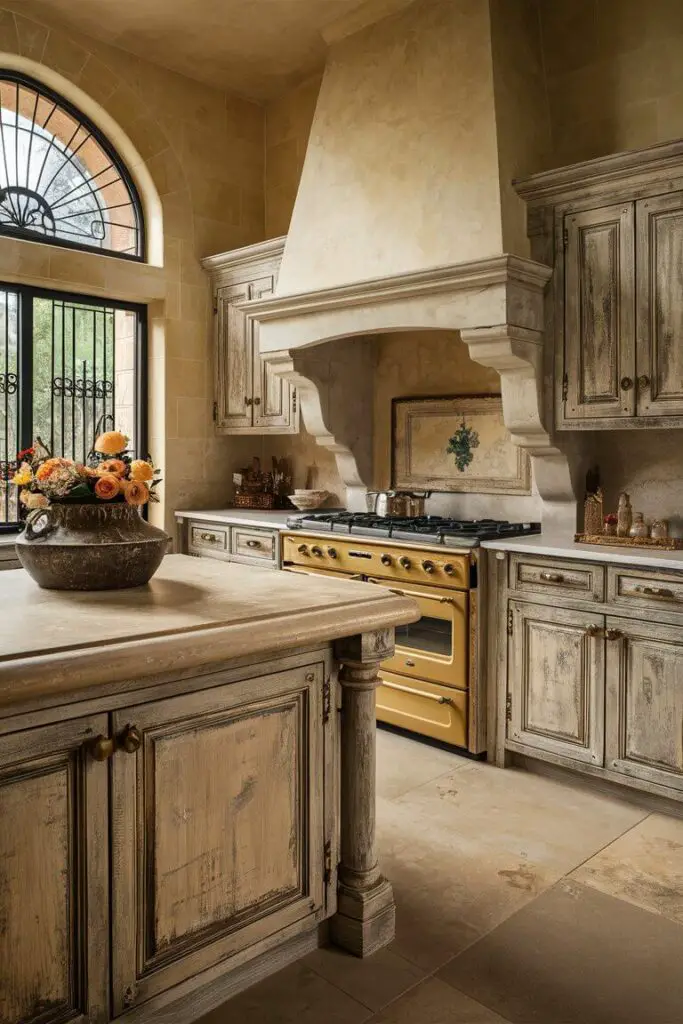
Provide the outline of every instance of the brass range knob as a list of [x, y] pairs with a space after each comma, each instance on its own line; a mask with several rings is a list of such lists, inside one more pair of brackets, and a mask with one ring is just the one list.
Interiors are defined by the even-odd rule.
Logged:
[[324, 553], [321, 547], [317, 545], [313, 545], [311, 549], [312, 554], [317, 557], [323, 557]]
[[385, 566], [391, 566], [393, 561], [391, 556], [387, 553], [383, 553], [380, 559], [381, 563]]
[[455, 566], [451, 563], [447, 563], [443, 565], [443, 570], [446, 575], [451, 576], [455, 575]]
[[409, 558], [405, 556], [403, 556], [399, 559], [399, 563], [402, 568], [407, 569], [411, 569], [411, 562]]
[[422, 567], [424, 571], [430, 574], [435, 571], [435, 565], [433, 561], [429, 560], [422, 560]]
[[297, 551], [301, 554], [308, 554], [308, 548], [306, 544], [300, 544], [297, 549]]
[[327, 553], [330, 558], [335, 559], [338, 557], [337, 550], [333, 547], [328, 547], [327, 549]]

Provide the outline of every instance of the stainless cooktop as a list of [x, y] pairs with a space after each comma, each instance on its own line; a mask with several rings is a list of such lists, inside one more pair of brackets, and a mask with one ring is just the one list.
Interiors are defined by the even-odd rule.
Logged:
[[490, 519], [462, 520], [437, 516], [401, 517], [380, 517], [370, 513], [338, 512], [313, 512], [289, 517], [287, 521], [288, 528], [303, 530], [408, 541], [442, 545], [454, 548], [475, 548], [482, 540], [538, 534], [542, 531], [540, 523], [509, 522]]

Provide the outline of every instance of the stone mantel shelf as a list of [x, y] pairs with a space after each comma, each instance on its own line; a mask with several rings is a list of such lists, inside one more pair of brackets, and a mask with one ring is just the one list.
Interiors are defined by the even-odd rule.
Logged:
[[288, 294], [279, 294], [259, 300], [248, 300], [241, 304], [249, 317], [261, 323], [321, 311], [329, 311], [375, 303], [390, 302], [397, 298], [418, 297], [454, 291], [474, 290], [511, 282], [542, 289], [551, 275], [550, 268], [525, 258], [507, 254], [464, 263], [443, 265], [423, 270], [364, 280], [313, 291]]
[[180, 555], [168, 555], [148, 586], [129, 590], [82, 593], [40, 590], [23, 569], [0, 572], [0, 603], [4, 609], [0, 629], [0, 712], [26, 702], [78, 694], [80, 699], [86, 690], [130, 680], [130, 688], [139, 687], [141, 680], [202, 669], [215, 670], [216, 665], [235, 659], [313, 645], [416, 621], [420, 614], [414, 601], [379, 588], [371, 588], [353, 582], [301, 576]]

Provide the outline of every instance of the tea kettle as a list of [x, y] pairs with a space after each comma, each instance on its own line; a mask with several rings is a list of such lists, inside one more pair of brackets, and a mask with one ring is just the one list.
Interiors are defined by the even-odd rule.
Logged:
[[431, 495], [430, 491], [419, 492], [395, 491], [366, 491], [366, 507], [367, 511], [381, 517], [389, 517], [393, 516], [410, 517], [425, 515], [425, 500]]

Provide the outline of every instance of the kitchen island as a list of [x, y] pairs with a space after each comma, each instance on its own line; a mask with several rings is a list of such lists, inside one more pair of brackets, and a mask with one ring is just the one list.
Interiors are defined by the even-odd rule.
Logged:
[[128, 591], [74, 593], [39, 590], [22, 569], [0, 574], [0, 983], [0, 1019], [9, 1024], [71, 1022], [195, 1020], [234, 993], [328, 940], [362, 957], [387, 944], [394, 935], [392, 886], [379, 874], [374, 833], [375, 693], [378, 663], [393, 652], [393, 627], [419, 618], [414, 602], [379, 588], [171, 555], [148, 586]]

